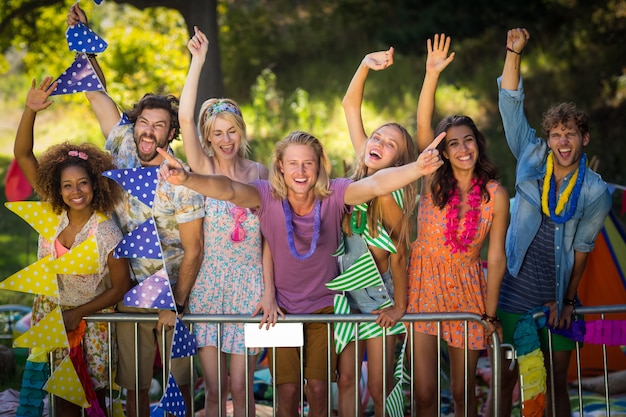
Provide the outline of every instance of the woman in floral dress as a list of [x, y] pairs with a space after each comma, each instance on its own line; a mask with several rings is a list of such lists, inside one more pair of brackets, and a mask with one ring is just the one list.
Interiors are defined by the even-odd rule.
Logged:
[[[506, 266], [504, 246], [508, 219], [509, 201], [507, 192], [495, 179], [497, 175], [496, 166], [487, 158], [485, 138], [468, 116], [448, 116], [441, 121], [433, 132], [431, 124], [434, 111], [435, 93], [439, 75], [454, 58], [454, 53], [448, 54], [451, 39], [442, 34], [427, 42], [428, 50], [425, 79], [421, 91], [417, 112], [418, 134], [418, 147], [421, 152], [438, 134], [446, 132], [446, 139], [437, 147], [443, 156], [444, 164], [433, 175], [424, 178], [419, 204], [417, 239], [412, 244], [409, 262], [409, 299], [407, 313], [437, 313], [460, 312], [480, 314], [487, 323], [488, 331], [479, 323], [467, 322], [468, 364], [465, 363], [465, 322], [441, 322], [441, 338], [447, 343], [450, 360], [450, 382], [456, 416], [477, 416], [474, 377], [480, 351], [487, 347], [486, 339], [499, 327], [496, 310], [500, 286]], [[440, 353], [437, 348], [437, 322], [416, 322], [413, 349], [415, 384], [415, 406], [420, 416], [437, 416], [438, 380], [437, 358]], [[479, 251], [489, 236], [487, 278], [483, 270]], [[464, 376], [466, 371], [469, 377], [466, 384]]]

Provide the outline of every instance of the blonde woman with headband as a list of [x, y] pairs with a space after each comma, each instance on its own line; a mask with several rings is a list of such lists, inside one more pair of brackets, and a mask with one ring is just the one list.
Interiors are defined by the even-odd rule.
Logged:
[[[189, 295], [190, 312], [196, 314], [257, 314], [263, 312], [262, 323], [275, 323], [280, 312], [275, 299], [270, 250], [264, 250], [259, 220], [248, 208], [239, 207], [230, 202], [206, 197], [205, 202], [204, 241], [204, 256], [197, 280]], [[195, 33], [187, 44], [192, 57], [189, 71], [180, 99], [179, 118], [185, 151], [191, 170], [201, 174], [222, 175], [239, 182], [245, 183], [268, 178], [268, 169], [263, 165], [246, 158], [249, 149], [245, 123], [239, 106], [232, 100], [211, 98], [204, 102], [199, 113], [197, 130], [194, 118], [194, 111], [199, 78], [208, 48], [208, 42], [205, 36], [197, 27]], [[250, 349], [246, 359], [243, 324], [224, 323], [218, 341], [216, 324], [200, 323], [193, 328], [197, 339], [206, 392], [205, 415], [219, 415], [220, 401], [218, 394], [221, 382], [221, 412], [225, 416], [227, 396], [230, 389], [235, 416], [246, 416], [246, 397], [249, 415], [255, 415], [253, 391], [253, 379], [258, 350]], [[248, 360], [248, 375], [245, 370], [245, 360]], [[248, 392], [246, 392], [246, 377], [248, 381]], [[264, 268], [264, 257], [268, 266]], [[230, 362], [225, 356], [230, 354]]]

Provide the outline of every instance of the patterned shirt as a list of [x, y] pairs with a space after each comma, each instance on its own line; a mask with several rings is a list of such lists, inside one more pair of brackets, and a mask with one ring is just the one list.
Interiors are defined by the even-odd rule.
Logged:
[[[141, 282], [160, 270], [165, 265], [171, 284], [175, 284], [184, 253], [177, 224], [186, 223], [204, 217], [204, 196], [186, 187], [173, 185], [164, 180], [160, 180], [157, 186], [154, 203], [152, 209], [130, 194], [126, 195], [123, 202], [116, 207], [116, 216], [123, 233], [127, 234], [153, 216], [160, 240], [163, 259], [129, 258], [136, 281]], [[133, 134], [133, 124], [118, 124], [111, 132], [106, 143], [106, 149], [110, 151], [117, 166], [121, 168], [134, 168], [141, 167], [141, 163], [138, 157]]]

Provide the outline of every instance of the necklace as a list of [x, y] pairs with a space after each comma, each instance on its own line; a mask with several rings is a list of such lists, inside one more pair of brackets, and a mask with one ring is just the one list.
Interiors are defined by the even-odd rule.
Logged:
[[282, 203], [286, 221], [287, 235], [289, 247], [292, 256], [299, 260], [306, 260], [312, 256], [316, 248], [320, 233], [321, 213], [321, 200], [315, 200], [314, 211], [314, 228], [312, 240], [308, 252], [303, 255], [297, 252], [294, 240], [294, 234], [292, 218], [292, 212], [287, 199], [283, 199]]
[[449, 207], [446, 216], [446, 221], [444, 233], [445, 239], [444, 244], [450, 248], [452, 253], [462, 252], [466, 252], [476, 234], [478, 228], [480, 215], [480, 205], [482, 201], [481, 190], [480, 188], [482, 183], [479, 179], [473, 177], [471, 186], [467, 196], [467, 203], [470, 208], [465, 214], [465, 231], [464, 235], [459, 236], [459, 229], [460, 221], [459, 217], [460, 203], [460, 199], [458, 185], [455, 189], [448, 203]]
[[366, 212], [359, 209], [355, 206], [352, 212], [350, 220], [350, 224], [352, 232], [356, 234], [363, 234], [366, 228], [367, 224], [367, 216]]
[[[546, 159], [546, 171], [543, 184], [542, 197], [542, 212], [556, 223], [561, 224], [569, 220], [573, 215], [576, 210], [577, 205], [585, 175], [586, 159], [586, 154], [583, 154], [579, 162], [579, 165], [573, 175], [568, 184], [561, 194], [557, 203], [556, 198], [556, 182], [553, 173], [553, 156], [551, 152]], [[570, 199], [571, 196], [571, 203], [566, 213], [561, 215], [565, 206]]]

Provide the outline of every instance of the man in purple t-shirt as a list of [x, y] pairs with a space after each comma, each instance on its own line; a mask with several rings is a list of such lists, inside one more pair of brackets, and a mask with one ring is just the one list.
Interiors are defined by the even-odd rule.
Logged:
[[[249, 184], [238, 183], [225, 176], [196, 174], [185, 171], [179, 162], [160, 149], [168, 164], [161, 169], [161, 175], [173, 184], [183, 185], [214, 199], [227, 200], [239, 206], [254, 209], [260, 220], [262, 233], [270, 246], [274, 261], [274, 277], [277, 303], [288, 314], [332, 314], [334, 293], [324, 285], [338, 275], [337, 261], [331, 254], [338, 248], [341, 231], [341, 219], [351, 206], [366, 202], [377, 196], [388, 194], [434, 171], [442, 164], [436, 147], [444, 136], [438, 137], [415, 162], [398, 167], [384, 169], [371, 176], [353, 182], [345, 178], [330, 180], [330, 162], [320, 141], [308, 133], [298, 131], [291, 133], [275, 145], [270, 172], [269, 181], [259, 180]], [[304, 375], [310, 417], [328, 415], [327, 359], [329, 346], [325, 324], [321, 323], [305, 324], [304, 348]], [[300, 396], [300, 350], [296, 348], [279, 348], [276, 353], [278, 366], [272, 371], [278, 387], [277, 416], [297, 415]], [[334, 357], [330, 369], [334, 379]]]

